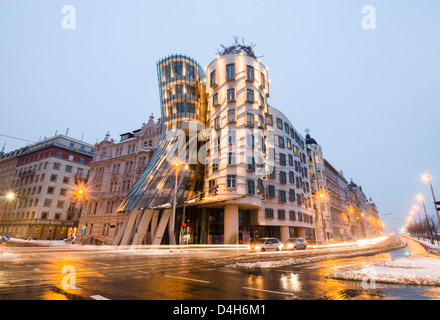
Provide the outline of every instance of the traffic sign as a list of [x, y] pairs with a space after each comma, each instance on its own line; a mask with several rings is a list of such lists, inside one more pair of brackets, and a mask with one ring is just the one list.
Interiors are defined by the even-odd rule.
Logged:
[[80, 232], [81, 234], [85, 234], [86, 233], [86, 229], [82, 229]]
[[7, 235], [3, 235], [2, 237], [2, 241], [7, 241], [11, 238]]

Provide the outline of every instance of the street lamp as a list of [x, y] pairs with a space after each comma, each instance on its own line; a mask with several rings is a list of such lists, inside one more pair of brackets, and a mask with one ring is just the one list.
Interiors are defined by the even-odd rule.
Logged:
[[177, 161], [172, 165], [175, 167], [176, 173], [175, 184], [174, 193], [173, 206], [173, 210], [170, 228], [170, 236], [171, 234], [170, 244], [174, 245], [175, 243], [175, 239], [174, 230], [176, 210], [177, 200], [178, 177], [179, 173], [179, 169], [181, 165], [182, 164], [178, 161]]
[[424, 174], [423, 179], [429, 181], [430, 186], [434, 203], [434, 208], [436, 212], [439, 224], [440, 227], [440, 215], [439, 213], [440, 209], [437, 208], [437, 204], [433, 189], [431, 178], [429, 175], [425, 175]]
[[10, 201], [14, 199], [15, 198], [15, 194], [13, 192], [9, 192], [6, 196], [6, 198]]
[[432, 232], [428, 218], [423, 195], [419, 194], [418, 196], [417, 194], [417, 199], [422, 202], [425, 214], [426, 222], [427, 225], [429, 230], [431, 239], [431, 243], [434, 244], [434, 240], [433, 237]]

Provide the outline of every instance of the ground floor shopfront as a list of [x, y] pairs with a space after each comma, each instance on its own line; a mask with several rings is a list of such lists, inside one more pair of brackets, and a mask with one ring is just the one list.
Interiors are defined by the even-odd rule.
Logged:
[[[248, 244], [256, 240], [266, 237], [273, 237], [285, 241], [289, 238], [302, 237], [308, 240], [315, 240], [315, 229], [311, 227], [280, 225], [265, 225], [257, 224], [252, 217], [252, 210], [246, 210], [236, 209], [236, 215], [232, 214], [232, 217], [228, 217], [234, 209], [229, 207], [221, 208], [198, 208], [194, 207], [185, 209], [185, 220], [180, 228], [179, 239], [185, 243], [198, 244]], [[176, 220], [183, 221], [183, 212]], [[225, 241], [226, 237], [230, 241]], [[232, 222], [230, 220], [237, 220]]]
[[47, 220], [42, 219], [40, 220], [22, 220], [7, 224], [3, 224], [0, 228], [2, 235], [7, 235], [14, 238], [34, 240], [62, 240], [74, 237], [77, 233], [77, 224], [73, 221]]

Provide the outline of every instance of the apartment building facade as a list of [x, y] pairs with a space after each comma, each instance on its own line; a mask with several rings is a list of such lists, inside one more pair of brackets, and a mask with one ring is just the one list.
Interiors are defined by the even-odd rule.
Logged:
[[[0, 223], [0, 233], [19, 238], [43, 240], [60, 240], [76, 234], [78, 225], [78, 220], [83, 208], [83, 200], [75, 196], [75, 191], [86, 184], [89, 171], [89, 165], [93, 155], [93, 145], [64, 135], [57, 135], [13, 152], [11, 157], [0, 159], [0, 167], [8, 168], [8, 179], [3, 178], [1, 186], [4, 191], [12, 194], [11, 198], [5, 201], [5, 205]], [[14, 175], [9, 174], [14, 170]]]
[[86, 205], [79, 220], [79, 228], [84, 233], [78, 235], [80, 242], [90, 244], [112, 244], [124, 221], [127, 216], [117, 213], [117, 209], [126, 196], [133, 185], [150, 161], [157, 148], [161, 124], [159, 118], [156, 122], [151, 114], [147, 123], [143, 123], [140, 129], [121, 134], [118, 142], [110, 138], [110, 133], [106, 134], [105, 138], [94, 146], [94, 155], [90, 165], [90, 176], [87, 190], [88, 194]]

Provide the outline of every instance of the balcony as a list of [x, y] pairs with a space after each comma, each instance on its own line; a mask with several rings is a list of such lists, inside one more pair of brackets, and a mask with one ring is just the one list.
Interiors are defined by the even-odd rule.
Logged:
[[36, 170], [34, 169], [30, 169], [32, 170], [26, 170], [22, 172], [21, 171], [18, 175], [18, 177], [23, 178], [29, 177], [30, 176], [34, 176], [36, 174]]

